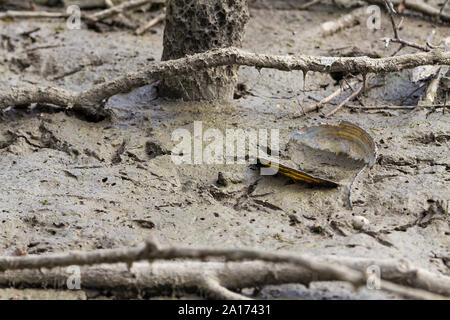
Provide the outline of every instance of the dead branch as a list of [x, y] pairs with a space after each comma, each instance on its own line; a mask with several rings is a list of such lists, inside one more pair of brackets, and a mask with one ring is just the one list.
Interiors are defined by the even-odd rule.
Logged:
[[[444, 13], [440, 10], [419, 0], [410, 0], [406, 1], [400, 0], [394, 0], [391, 2], [395, 5], [400, 5], [398, 4], [403, 3], [408, 10], [423, 14], [423, 15], [434, 18], [439, 18], [445, 22], [450, 22], [450, 15]], [[369, 3], [383, 6], [385, 5], [385, 0], [364, 0]]]
[[0, 20], [11, 19], [29, 19], [50, 18], [59, 18], [57, 19], [64, 18], [68, 18], [69, 14], [61, 12], [62, 13], [56, 12], [34, 11], [19, 11], [9, 10], [4, 12], [0, 12]]
[[[338, 89], [328, 96], [322, 99], [322, 100], [315, 104], [301, 110], [305, 113], [306, 113], [314, 111], [318, 111], [321, 107], [330, 102], [344, 91], [344, 87], [340, 86]], [[358, 83], [358, 80], [354, 80], [354, 81], [348, 84], [352, 87]]]
[[347, 281], [359, 285], [365, 283], [365, 278], [358, 272], [349, 268], [332, 265], [324, 264], [309, 256], [295, 256], [284, 254], [274, 254], [261, 251], [249, 250], [207, 249], [174, 248], [160, 249], [153, 240], [149, 240], [146, 244], [138, 247], [120, 249], [100, 250], [88, 252], [66, 253], [41, 256], [7, 257], [0, 257], [0, 270], [11, 270], [49, 268], [74, 265], [90, 265], [104, 263], [113, 263], [124, 262], [131, 264], [136, 261], [162, 259], [166, 260], [179, 258], [188, 259], [224, 258], [228, 261], [261, 260], [269, 262], [286, 263], [292, 263], [312, 271], [328, 275], [338, 280]]
[[424, 45], [417, 44], [406, 40], [401, 39], [399, 33], [399, 27], [395, 22], [394, 16], [397, 12], [395, 10], [393, 6], [393, 3], [389, 0], [384, 0], [384, 3], [390, 19], [392, 26], [394, 34], [394, 38], [390, 39], [382, 39], [385, 40], [387, 45], [389, 45], [389, 42], [393, 42], [401, 44], [401, 45], [397, 52], [401, 50], [403, 47], [407, 46], [415, 48], [426, 52], [430, 51], [430, 48], [428, 46]]
[[[267, 263], [259, 261], [245, 262], [227, 262], [167, 261], [156, 261], [151, 263], [145, 262], [134, 263], [130, 269], [126, 264], [106, 265], [80, 268], [81, 289], [107, 290], [114, 291], [118, 294], [143, 294], [147, 297], [166, 295], [172, 295], [173, 292], [196, 293], [212, 299], [243, 299], [244, 297], [231, 291], [249, 287], [293, 283], [298, 283], [306, 285], [317, 279], [314, 274], [302, 268], [286, 264]], [[66, 268], [57, 267], [50, 270], [34, 270], [6, 271], [0, 273], [0, 287], [19, 287], [23, 288], [32, 287], [41, 287], [45, 285], [55, 288], [67, 289], [67, 281], [71, 274]], [[317, 280], [329, 280], [323, 277]]]
[[[417, 108], [417, 106], [410, 106], [404, 105], [406, 106], [387, 105], [367, 106], [363, 106], [347, 105], [346, 107], [350, 109], [361, 110], [368, 110], [366, 111], [375, 110], [413, 110]], [[421, 108], [427, 108], [436, 109], [441, 108], [445, 109], [446, 108], [450, 108], [450, 105], [440, 104], [434, 104], [432, 105], [422, 105]]]
[[[145, 262], [134, 263], [131, 268], [125, 264], [107, 265], [80, 268], [81, 289], [111, 290], [118, 294], [143, 294], [148, 297], [153, 296], [170, 295], [174, 292], [195, 293], [214, 299], [249, 299], [232, 291], [244, 288], [293, 283], [308, 285], [315, 281], [332, 281], [336, 279], [326, 275], [314, 273], [290, 264], [265, 263], [260, 261], [242, 262], [227, 262], [164, 261], [151, 263]], [[0, 273], [0, 286], [9, 287], [34, 288], [43, 286], [47, 287], [66, 289], [68, 279], [72, 274], [65, 268], [58, 267], [51, 270], [44, 269], [38, 270], [8, 271]], [[390, 291], [406, 297], [434, 299], [438, 296], [414, 289], [401, 287], [401, 290], [394, 284]], [[385, 281], [383, 286], [389, 286]]]
[[364, 86], [364, 84], [361, 84], [359, 88], [358, 88], [354, 91], [336, 107], [331, 111], [326, 114], [325, 117], [329, 117], [334, 114], [338, 111], [349, 102], [356, 98], [363, 90]]
[[137, 35], [141, 35], [147, 31], [154, 26], [163, 21], [164, 21], [165, 17], [165, 9], [163, 9], [161, 13], [154, 18], [152, 19], [146, 24], [136, 29], [135, 34]]
[[[126, 11], [133, 10], [140, 7], [153, 2], [155, 2], [158, 0], [132, 0], [109, 8], [90, 15], [83, 14], [81, 18], [85, 20], [89, 23], [97, 23], [111, 17], [122, 14]], [[10, 10], [5, 12], [0, 12], [0, 20], [11, 19], [30, 19], [49, 18], [64, 19], [70, 17], [70, 14], [63, 12], [30, 11], [14, 11]]]
[[[427, 52], [429, 52], [433, 46], [429, 45], [420, 45], [400, 38], [399, 28], [400, 22], [398, 26], [395, 21], [394, 15], [397, 14], [391, 0], [384, 0], [383, 3], [388, 13], [391, 22], [394, 35], [394, 38], [389, 38], [383, 39], [388, 46], [391, 41], [402, 45], [401, 46], [394, 55], [395, 56], [403, 47], [408, 46]], [[351, 26], [357, 22], [359, 17], [364, 13], [365, 8], [360, 8], [355, 10], [351, 13], [335, 21], [328, 22], [322, 25], [322, 28], [326, 34], [331, 34], [340, 30], [343, 28]], [[367, 82], [367, 78], [364, 84], [356, 90], [336, 107], [324, 116], [328, 117], [334, 114], [338, 111], [350, 101], [357, 97], [361, 92]], [[340, 94], [344, 90], [341, 88], [331, 95], [318, 103], [310, 107], [311, 110], [317, 109], [321, 106]], [[351, 189], [352, 183], [350, 187], [349, 199], [351, 199]], [[425, 104], [431, 104], [428, 100]], [[349, 200], [350, 208], [352, 202]], [[325, 27], [329, 25], [326, 29]]]
[[[7, 257], [0, 257], [0, 270], [13, 270], [51, 268], [75, 265], [81, 266], [97, 264], [125, 262], [131, 269], [134, 262], [145, 260], [166, 260], [179, 259], [202, 260], [209, 258], [219, 258], [235, 262], [254, 260], [259, 260], [271, 263], [291, 264], [310, 273], [316, 279], [347, 281], [358, 287], [366, 283], [367, 277], [364, 270], [353, 269], [336, 261], [330, 263], [323, 259], [307, 255], [295, 255], [284, 253], [269, 253], [265, 251], [230, 249], [213, 249], [169, 248], [161, 248], [154, 240], [150, 239], [142, 246], [131, 248], [99, 250], [88, 252], [75, 252], [37, 256]], [[410, 298], [431, 299], [442, 298], [444, 297], [416, 288], [407, 288], [401, 285], [384, 280], [380, 281], [381, 288]], [[215, 293], [226, 295], [230, 293], [220, 289], [220, 285], [225, 286], [223, 282], [218, 281], [217, 277], [204, 277], [205, 273], [201, 272], [203, 276], [200, 283], [197, 278], [196, 285]], [[450, 279], [442, 276], [433, 277], [431, 273], [426, 273], [426, 284], [433, 282], [437, 286], [431, 286], [430, 290], [439, 290], [445, 294], [450, 296]], [[408, 268], [414, 271], [406, 274], [407, 278], [405, 283], [409, 283], [413, 280], [417, 279], [418, 269]], [[198, 268], [190, 270], [198, 273]], [[424, 285], [420, 281], [414, 285]], [[153, 278], [156, 273], [151, 273]], [[405, 276], [400, 279], [405, 281]], [[3, 280], [0, 274], [0, 282]], [[301, 282], [297, 278], [295, 282]], [[179, 277], [175, 277], [177, 282]]]
[[446, 0], [444, 4], [442, 6], [440, 10], [439, 17], [440, 19], [441, 17], [443, 12], [449, 1], [450, 0]]
[[326, 57], [301, 55], [295, 56], [277, 56], [251, 53], [232, 47], [197, 54], [174, 60], [151, 63], [142, 71], [128, 73], [113, 80], [102, 83], [80, 93], [57, 88], [27, 88], [13, 89], [10, 93], [0, 93], [0, 110], [12, 106], [25, 105], [35, 103], [49, 103], [68, 108], [73, 108], [94, 116], [105, 112], [100, 105], [102, 101], [118, 93], [128, 92], [134, 88], [143, 86], [152, 83], [157, 79], [196, 71], [208, 68], [230, 65], [242, 65], [260, 68], [271, 68], [284, 71], [301, 70], [305, 73], [310, 71], [326, 73], [335, 72], [383, 73], [398, 71], [424, 65], [450, 65], [450, 52], [445, 52], [439, 49], [424, 53], [409, 54], [392, 57], [376, 59], [365, 57]]
[[89, 16], [89, 20], [95, 23], [104, 20], [113, 16], [121, 14], [127, 11], [136, 9], [150, 3], [155, 2], [154, 0], [132, 0], [104, 10], [96, 13]]
[[321, 2], [323, 0], [312, 0], [308, 2], [296, 8], [296, 9], [301, 10], [306, 10], [315, 5]]
[[231, 291], [219, 282], [219, 280], [212, 277], [210, 277], [200, 282], [201, 286], [200, 287], [208, 296], [214, 299], [231, 300], [251, 300], [246, 297]]
[[432, 105], [436, 102], [435, 101], [439, 87], [440, 81], [442, 77], [443, 76], [447, 73], [448, 69], [449, 68], [439, 68], [436, 73], [432, 78], [429, 83], [426, 91], [423, 97], [419, 102], [418, 104], [419, 106]]
[[450, 296], [450, 277], [436, 274], [424, 269], [416, 267], [406, 260], [361, 258], [328, 256], [323, 259], [332, 263], [342, 263], [348, 267], [360, 270], [364, 270], [373, 265], [378, 266], [384, 279], [396, 282], [395, 279], [399, 279], [398, 283], [405, 284], [409, 283], [413, 286], [425, 290], [446, 296]]
[[328, 21], [321, 24], [321, 28], [323, 36], [329, 36], [334, 34], [342, 30], [356, 25], [359, 21], [364, 15], [367, 7], [361, 7], [363, 8], [358, 8], [349, 13], [335, 20]]
[[0, 110], [8, 107], [9, 106], [25, 106], [34, 103], [44, 103], [51, 104], [63, 107], [67, 109], [72, 109], [88, 116], [98, 119], [104, 118], [108, 116], [107, 112], [102, 107], [99, 102], [92, 104], [88, 101], [81, 102], [82, 97], [80, 93], [78, 93], [60, 88], [54, 87], [25, 87], [21, 88], [11, 88], [11, 92], [4, 96], [0, 97]]

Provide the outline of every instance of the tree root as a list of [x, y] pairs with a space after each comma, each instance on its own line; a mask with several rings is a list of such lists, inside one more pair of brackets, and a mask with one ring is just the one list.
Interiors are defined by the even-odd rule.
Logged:
[[[253, 250], [168, 248], [162, 248], [153, 240], [148, 240], [145, 245], [132, 248], [101, 250], [86, 252], [73, 252], [40, 256], [0, 257], [0, 270], [6, 271], [0, 274], [0, 284], [6, 286], [12, 283], [30, 286], [42, 285], [42, 283], [54, 283], [62, 288], [67, 278], [66, 271], [59, 269], [44, 272], [31, 270], [16, 272], [12, 270], [52, 268], [75, 265], [82, 266], [98, 264], [126, 262], [128, 270], [123, 266], [84, 267], [81, 278], [86, 288], [125, 288], [151, 289], [157, 292], [163, 287], [178, 287], [184, 289], [195, 288], [217, 298], [240, 298], [229, 290], [267, 284], [297, 283], [308, 284], [313, 281], [346, 281], [357, 287], [366, 285], [368, 277], [366, 271], [368, 266], [375, 265], [381, 269], [380, 289], [395, 293], [405, 297], [416, 299], [443, 299], [450, 296], [450, 278], [415, 268], [404, 262], [331, 257], [319, 258], [307, 255], [296, 255]], [[154, 262], [154, 260], [168, 260], [177, 259], [204, 260], [208, 258], [225, 258], [226, 262], [211, 262], [201, 263], [180, 261], [162, 262]], [[149, 260], [150, 264], [134, 263], [143, 260]], [[251, 262], [241, 262], [249, 260], [260, 260]]]
[[[126, 11], [135, 9], [141, 7], [145, 5], [153, 2], [157, 2], [157, 0], [130, 0], [132, 1], [125, 2], [119, 5], [115, 6], [109, 8], [90, 15], [83, 14], [82, 17], [86, 22], [90, 24], [94, 24], [117, 15], [119, 15]], [[30, 11], [14, 11], [10, 10], [5, 12], [0, 12], [0, 20], [11, 19], [33, 19], [48, 18], [65, 19], [71, 16], [70, 14], [63, 12]]]
[[45, 103], [54, 104], [69, 109], [74, 109], [95, 117], [102, 118], [106, 113], [102, 106], [103, 101], [116, 94], [130, 91], [135, 88], [150, 84], [156, 80], [185, 73], [195, 72], [207, 68], [230, 65], [240, 65], [251, 66], [259, 69], [264, 68], [271, 68], [284, 71], [301, 70], [305, 73], [312, 71], [325, 73], [336, 72], [358, 72], [363, 74], [393, 72], [425, 65], [450, 65], [450, 53], [438, 49], [428, 52], [376, 59], [365, 57], [327, 57], [299, 55], [295, 56], [278, 56], [250, 53], [233, 47], [214, 50], [185, 57], [180, 59], [151, 63], [142, 71], [128, 73], [113, 80], [94, 86], [90, 89], [79, 93], [59, 88], [49, 87], [42, 88], [37, 87], [13, 89], [8, 93], [0, 93], [0, 111], [10, 106], [20, 106], [35, 103]]
[[4, 109], [10, 106], [20, 106], [29, 105], [35, 103], [50, 104], [62, 107], [67, 110], [73, 110], [82, 114], [94, 121], [98, 121], [110, 117], [110, 113], [102, 107], [101, 100], [92, 103], [88, 100], [84, 99], [83, 93], [80, 93], [55, 87], [26, 87], [24, 88], [12, 88], [10, 93], [4, 95], [0, 94], [0, 110]]
[[[312, 273], [292, 265], [269, 263], [255, 261], [249, 262], [228, 262], [166, 261], [160, 261], [151, 263], [145, 262], [134, 263], [130, 269], [126, 264], [104, 265], [89, 267], [81, 267], [80, 272], [81, 289], [110, 290], [118, 295], [129, 294], [137, 295], [138, 293], [146, 297], [159, 296], [165, 295], [170, 296], [173, 292], [188, 293], [195, 293], [213, 299], [243, 299], [245, 297], [232, 291], [248, 287], [268, 285], [272, 284], [301, 283], [307, 285], [315, 279]], [[67, 280], [72, 274], [65, 268], [58, 267], [51, 270], [37, 270], [7, 271], [0, 273], [0, 286], [5, 287], [36, 288], [43, 287], [59, 289], [67, 289]]]
[[384, 279], [405, 285], [410, 285], [414, 287], [446, 296], [450, 296], [450, 277], [436, 274], [424, 269], [416, 267], [406, 260], [384, 259], [379, 259], [344, 257], [328, 256], [324, 258], [331, 263], [340, 263], [355, 269], [364, 270], [370, 266], [375, 265], [380, 268], [381, 275]]

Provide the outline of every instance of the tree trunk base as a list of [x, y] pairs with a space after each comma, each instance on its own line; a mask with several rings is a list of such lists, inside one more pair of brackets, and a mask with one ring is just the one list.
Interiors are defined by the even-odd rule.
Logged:
[[[204, 52], [212, 49], [232, 46], [240, 47], [245, 25], [249, 18], [247, 0], [193, 0], [189, 1], [183, 0], [167, 0], [166, 23], [164, 35], [164, 47], [162, 60], [178, 59], [187, 55]], [[232, 100], [237, 82], [238, 66], [224, 66], [164, 79], [160, 86], [160, 95], [169, 98], [182, 99], [186, 101], [215, 100]]]

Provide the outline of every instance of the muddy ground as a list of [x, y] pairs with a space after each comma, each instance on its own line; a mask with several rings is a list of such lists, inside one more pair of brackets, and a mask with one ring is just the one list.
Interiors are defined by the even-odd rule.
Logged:
[[[320, 255], [331, 254], [360, 257], [405, 258], [434, 272], [450, 275], [450, 235], [448, 201], [450, 197], [450, 116], [441, 110], [356, 110], [345, 108], [329, 118], [323, 118], [320, 113], [301, 114], [301, 107], [310, 105], [339, 88], [327, 74], [309, 73], [304, 91], [302, 73], [241, 68], [239, 78], [247, 87], [248, 93], [228, 104], [176, 103], [158, 98], [156, 88], [149, 86], [110, 99], [106, 106], [116, 114], [114, 121], [88, 122], [82, 117], [45, 106], [3, 112], [0, 127], [0, 255], [14, 255], [22, 251], [31, 254], [132, 246], [141, 243], [150, 233], [155, 234], [162, 244], [202, 247], [254, 248]], [[323, 122], [337, 123], [342, 119], [362, 126], [374, 137], [379, 149], [379, 159], [373, 168], [362, 175], [355, 186], [353, 211], [348, 208], [346, 180], [338, 189], [319, 189], [281, 177], [259, 177], [258, 171], [247, 165], [175, 165], [171, 160], [171, 134], [177, 127], [192, 130], [194, 121], [203, 121], [203, 128], [280, 129], [282, 151], [294, 129]], [[67, 30], [63, 21], [16, 21], [0, 22], [0, 90], [9, 90], [10, 86], [55, 85], [75, 90], [81, 90], [131, 70], [138, 69], [161, 56], [163, 25], [137, 38], [129, 29], [105, 28], [102, 33], [87, 29]], [[319, 24], [342, 15], [346, 11], [325, 5], [302, 11], [271, 7], [267, 2], [252, 9], [243, 45], [246, 50], [263, 53], [329, 55], [338, 47], [345, 51], [354, 46], [364, 52], [387, 56], [396, 51], [396, 44], [386, 49], [379, 39], [392, 34], [389, 18], [383, 16], [381, 30], [369, 31], [364, 23], [326, 38], [320, 37]], [[393, 104], [415, 105], [424, 89], [407, 96], [422, 84], [410, 82], [410, 71], [376, 77], [375, 82], [380, 84], [361, 99], [366, 106]], [[392, 295], [366, 290], [356, 292], [346, 285], [315, 284], [309, 291], [303, 286], [267, 287], [260, 293], [260, 297], [329, 298], [397, 298]], [[410, 16], [404, 21], [401, 33], [404, 38], [422, 43], [434, 28], [436, 42], [450, 34], [449, 26], [436, 25], [419, 17]], [[47, 290], [31, 290], [1, 289], [0, 298], [77, 298], [102, 297], [103, 293], [94, 295], [83, 292], [69, 293]], [[370, 232], [361, 232], [351, 227], [352, 217], [358, 215], [368, 218]], [[229, 181], [226, 187], [217, 184], [218, 172], [223, 172]], [[326, 113], [336, 106], [336, 100], [323, 109]], [[312, 165], [303, 169], [313, 172], [321, 169]], [[39, 27], [31, 36], [21, 34]], [[143, 22], [150, 16], [136, 15]]]

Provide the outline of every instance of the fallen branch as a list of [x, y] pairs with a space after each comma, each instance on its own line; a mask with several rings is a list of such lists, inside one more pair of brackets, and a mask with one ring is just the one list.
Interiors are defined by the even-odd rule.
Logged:
[[[130, 269], [126, 264], [106, 265], [80, 268], [81, 289], [104, 290], [113, 291], [118, 297], [133, 297], [139, 294], [144, 297], [161, 296], [172, 296], [173, 292], [186, 293], [195, 293], [211, 299], [243, 299], [244, 297], [231, 291], [249, 287], [257, 287], [267, 285], [277, 285], [291, 283], [298, 283], [306, 285], [317, 279], [314, 274], [302, 268], [285, 264], [267, 263], [259, 261], [245, 262], [227, 262], [165, 261], [158, 261], [150, 264], [146, 262], [134, 263]], [[67, 289], [67, 280], [72, 274], [65, 268], [54, 268], [50, 270], [34, 270], [6, 271], [0, 273], [0, 287], [38, 288], [46, 284], [55, 289]], [[324, 281], [329, 279], [319, 278]]]
[[[126, 264], [106, 265], [80, 268], [81, 289], [110, 290], [120, 297], [125, 295], [127, 297], [140, 295], [146, 297], [167, 295], [171, 296], [173, 292], [186, 293], [196, 293], [211, 299], [249, 299], [232, 291], [245, 288], [294, 283], [308, 285], [316, 281], [331, 281], [336, 280], [321, 274], [317, 274], [290, 264], [265, 263], [260, 261], [242, 262], [206, 262], [184, 261], [165, 261], [150, 263], [144, 262], [134, 263], [130, 269]], [[7, 271], [0, 273], [0, 286], [5, 287], [35, 288], [44, 286], [48, 288], [67, 289], [67, 280], [74, 275], [65, 268], [55, 268], [51, 270], [35, 270]], [[397, 294], [418, 298], [436, 298], [436, 295], [424, 294], [422, 290], [408, 289]], [[398, 272], [394, 273], [398, 277]]]
[[359, 88], [358, 88], [354, 91], [336, 107], [331, 111], [326, 114], [325, 117], [329, 117], [334, 114], [338, 111], [349, 102], [356, 98], [362, 92], [364, 87], [364, 83], [362, 84], [361, 84]]
[[[85, 20], [89, 23], [97, 23], [111, 17], [122, 14], [123, 12], [136, 9], [150, 3], [156, 2], [156, 0], [132, 0], [109, 8], [90, 15], [83, 14], [81, 18]], [[10, 10], [5, 12], [0, 12], [0, 20], [11, 19], [28, 19], [49, 18], [64, 19], [70, 17], [71, 15], [67, 13], [63, 12], [30, 11], [14, 11]]]
[[[89, 252], [74, 252], [41, 256], [0, 257], [0, 270], [10, 270], [0, 275], [0, 283], [8, 282], [12, 279], [10, 273], [13, 270], [51, 268], [75, 265], [81, 266], [98, 264], [126, 262], [129, 270], [133, 270], [133, 263], [144, 260], [152, 261], [157, 260], [187, 259], [202, 260], [209, 258], [220, 258], [228, 261], [239, 262], [247, 260], [260, 260], [270, 263], [266, 272], [276, 270], [272, 264], [288, 264], [295, 265], [297, 270], [302, 276], [297, 273], [295, 279], [289, 278], [290, 282], [304, 283], [319, 280], [333, 280], [349, 282], [358, 287], [367, 283], [367, 276], [364, 270], [354, 269], [338, 262], [339, 258], [336, 257], [334, 263], [308, 255], [295, 255], [284, 253], [269, 253], [265, 251], [229, 249], [213, 249], [169, 248], [160, 248], [154, 240], [148, 240], [146, 244], [138, 247], [121, 249], [98, 250]], [[191, 278], [188, 283], [215, 293], [230, 296], [229, 292], [219, 287], [227, 285], [216, 276], [210, 278], [206, 272], [199, 272], [200, 268], [182, 268], [177, 272], [183, 274], [180, 270], [185, 270], [184, 274], [193, 272], [197, 274], [196, 281]], [[380, 280], [380, 288], [410, 298], [431, 299], [444, 298], [444, 297], [419, 289], [404, 286], [384, 280]], [[434, 276], [430, 273], [426, 273], [425, 284], [434, 283], [429, 290], [439, 291], [445, 295], [450, 296], [450, 278], [441, 276]], [[417, 280], [418, 270], [410, 268], [403, 278], [396, 274], [396, 281], [402, 280], [409, 284], [413, 280]], [[241, 288], [251, 286], [250, 284], [244, 284], [247, 279], [253, 279], [258, 274], [252, 268], [248, 268], [247, 276], [240, 275], [240, 281]], [[172, 285], [181, 282], [175, 273], [172, 278], [162, 277], [168, 281], [173, 281]], [[42, 281], [42, 276], [34, 277], [34, 272], [32, 277], [27, 277], [28, 281]], [[115, 287], [119, 286], [117, 278], [110, 278]], [[22, 272], [12, 274], [24, 277], [28, 273]], [[155, 280], [155, 272], [149, 272], [148, 276]], [[101, 273], [100, 281], [105, 282], [105, 275]], [[420, 280], [413, 284], [423, 285], [423, 279]], [[132, 275], [127, 275], [127, 280], [133, 279]], [[389, 277], [388, 273], [381, 277]], [[279, 275], [275, 275], [275, 279], [279, 279]], [[89, 277], [95, 274], [91, 271]], [[397, 266], [388, 266], [393, 269]], [[16, 284], [18, 279], [14, 277]], [[232, 273], [229, 269], [227, 274]], [[49, 274], [41, 272], [42, 275]]]
[[[399, 5], [401, 3], [405, 4], [405, 8], [411, 11], [417, 12], [429, 17], [435, 18], [439, 18], [445, 22], [450, 22], [450, 15], [444, 13], [440, 10], [432, 6], [427, 4], [422, 1], [414, 0], [402, 1], [404, 0], [394, 0], [391, 2], [395, 5]], [[385, 4], [385, 0], [365, 0], [365, 2], [382, 6], [386, 5]]]
[[418, 105], [420, 106], [431, 105], [435, 104], [436, 97], [438, 92], [439, 86], [442, 76], [443, 76], [447, 73], [448, 69], [449, 68], [442, 68], [444, 69], [439, 68], [436, 73], [432, 78], [430, 81], [423, 97], [419, 102]]
[[450, 0], [446, 0], [444, 4], [442, 6], [439, 13], [439, 19], [441, 19], [442, 14], [445, 8], [449, 1]]
[[35, 11], [19, 11], [9, 10], [5, 12], [0, 12], [0, 20], [11, 19], [29, 19], [50, 18], [68, 18], [70, 15], [66, 13], [55, 12]]
[[[363, 106], [347, 105], [346, 107], [350, 109], [366, 110], [370, 111], [371, 110], [413, 110], [417, 108], [417, 106], [402, 106], [390, 105], [370, 106]], [[432, 105], [422, 105], [421, 108], [427, 108], [436, 109], [441, 108], [445, 109], [446, 108], [450, 108], [450, 105], [440, 104], [434, 104]]]
[[[302, 108], [303, 113], [306, 113], [314, 111], [318, 111], [321, 107], [330, 102], [344, 91], [344, 87], [340, 86], [338, 89], [328, 96], [324, 98], [317, 103], [306, 108]], [[350, 83], [349, 82], [349, 86], [353, 87], [353, 85], [356, 85], [358, 81], [356, 80]]]
[[98, 22], [104, 20], [113, 16], [121, 14], [127, 11], [136, 9], [150, 3], [155, 2], [154, 0], [133, 0], [131, 1], [125, 2], [121, 4], [104, 10], [96, 13], [89, 16], [89, 21], [94, 22]]
[[362, 258], [328, 256], [323, 260], [333, 263], [339, 263], [351, 268], [359, 270], [365, 270], [371, 266], [376, 266], [380, 268], [382, 278], [405, 285], [410, 284], [411, 286], [446, 296], [450, 296], [450, 277], [436, 274], [424, 269], [416, 267], [406, 260]]
[[382, 73], [393, 72], [425, 65], [450, 65], [450, 53], [439, 50], [424, 53], [408, 54], [399, 56], [376, 59], [365, 57], [326, 57], [301, 55], [297, 56], [279, 56], [249, 53], [233, 47], [214, 50], [185, 57], [180, 59], [151, 63], [142, 71], [128, 73], [113, 80], [102, 83], [80, 93], [58, 88], [27, 88], [13, 89], [10, 93], [0, 93], [0, 110], [10, 106], [25, 105], [35, 103], [49, 103], [68, 108], [74, 108], [95, 116], [104, 113], [100, 105], [102, 101], [118, 93], [128, 92], [134, 88], [143, 86], [154, 82], [155, 80], [187, 73], [194, 72], [208, 68], [230, 65], [242, 65], [260, 68], [271, 68], [284, 71], [301, 70], [305, 73], [312, 71], [325, 73], [336, 72], [350, 72], [366, 74], [371, 73]]
[[367, 7], [361, 7], [363, 8], [358, 8], [347, 14], [335, 20], [328, 21], [321, 24], [322, 36], [329, 36], [334, 34], [344, 29], [357, 25], [362, 17], [364, 17]]
[[384, 3], [390, 19], [392, 26], [394, 34], [394, 38], [392, 39], [382, 39], [387, 42], [385, 43], [389, 46], [389, 42], [393, 42], [401, 44], [401, 45], [397, 52], [399, 52], [403, 47], [407, 46], [415, 48], [426, 52], [430, 51], [430, 48], [428, 46], [424, 45], [417, 44], [406, 40], [401, 39], [399, 33], [399, 26], [395, 23], [394, 14], [396, 14], [396, 12], [391, 1], [389, 0], [384, 0]]
[[315, 5], [321, 2], [323, 0], [312, 0], [298, 7], [295, 8], [298, 10], [306, 10]]
[[154, 26], [163, 21], [164, 21], [166, 15], [165, 10], [164, 8], [163, 11], [163, 12], [158, 15], [154, 18], [152, 19], [146, 24], [136, 29], [135, 34], [137, 35], [141, 35], [147, 31]]

